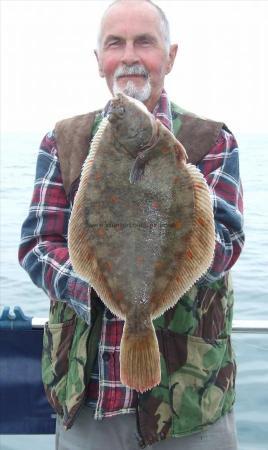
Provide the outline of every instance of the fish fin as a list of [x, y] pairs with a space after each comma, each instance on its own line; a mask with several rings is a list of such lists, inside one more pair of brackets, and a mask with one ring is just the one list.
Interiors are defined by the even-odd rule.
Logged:
[[187, 164], [186, 167], [192, 179], [194, 194], [194, 216], [193, 225], [190, 238], [182, 261], [178, 266], [177, 271], [174, 275], [173, 280], [165, 288], [161, 294], [161, 304], [153, 307], [150, 313], [152, 318], [154, 319], [162, 315], [166, 309], [173, 307], [182, 296], [204, 275], [211, 265], [213, 260], [216, 240], [215, 233], [215, 227], [212, 201], [209, 189], [203, 174], [193, 164]]
[[175, 153], [177, 157], [180, 162], [186, 163], [188, 156], [186, 150], [182, 144], [180, 143], [182, 142], [177, 141], [175, 147], [174, 146]]
[[138, 158], [137, 157], [131, 169], [129, 177], [129, 180], [131, 184], [134, 184], [140, 181], [144, 173], [144, 170], [145, 162]]
[[122, 384], [123, 384], [139, 392], [144, 392], [152, 388], [160, 383], [161, 377], [160, 356], [158, 342], [152, 322], [151, 325], [140, 333], [135, 330], [135, 333], [128, 325], [128, 320], [126, 320], [123, 333], [120, 350], [120, 377]]

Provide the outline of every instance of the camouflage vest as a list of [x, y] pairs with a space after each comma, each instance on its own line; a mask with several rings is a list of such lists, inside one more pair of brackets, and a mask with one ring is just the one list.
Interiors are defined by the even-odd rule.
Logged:
[[[186, 293], [175, 306], [154, 322], [160, 349], [162, 378], [160, 385], [139, 396], [137, 410], [137, 424], [141, 447], [169, 437], [177, 437], [193, 433], [214, 422], [232, 408], [235, 396], [235, 363], [230, 337], [232, 326], [233, 302], [233, 292], [229, 274], [208, 286], [198, 287], [197, 284]], [[90, 328], [66, 303], [58, 301], [51, 302], [49, 320], [45, 327], [42, 363], [42, 376], [49, 402], [58, 413], [63, 416], [66, 429], [70, 428], [80, 407], [83, 403], [92, 365], [97, 352], [102, 322], [102, 303], [95, 297], [92, 306], [92, 324]], [[87, 155], [91, 136], [95, 133], [100, 120], [100, 114], [91, 113], [59, 122], [55, 127], [58, 151], [64, 185], [67, 195], [72, 196], [78, 183], [82, 164]], [[198, 164], [216, 141], [223, 124], [199, 118], [184, 111], [172, 103], [172, 112], [174, 133], [186, 148], [191, 163]]]

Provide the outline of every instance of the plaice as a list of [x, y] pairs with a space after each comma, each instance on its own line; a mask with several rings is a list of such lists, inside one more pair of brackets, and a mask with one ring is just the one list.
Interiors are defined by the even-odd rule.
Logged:
[[214, 219], [208, 187], [200, 171], [194, 166], [186, 163], [186, 151], [177, 139], [157, 120], [147, 110], [142, 103], [118, 93], [109, 103], [108, 117], [104, 118], [92, 142], [89, 154], [84, 164], [70, 220], [68, 241], [70, 256], [74, 270], [94, 288], [102, 300], [113, 313], [125, 321], [120, 350], [120, 375], [122, 383], [142, 393], [160, 383], [161, 376], [159, 348], [152, 321], [177, 302], [186, 291], [206, 272], [212, 261], [215, 243]]

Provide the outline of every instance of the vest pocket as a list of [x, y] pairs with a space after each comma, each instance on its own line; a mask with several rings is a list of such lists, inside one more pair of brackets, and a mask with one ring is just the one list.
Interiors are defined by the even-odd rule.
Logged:
[[51, 406], [60, 414], [64, 413], [61, 406], [65, 401], [66, 393], [66, 385], [69, 366], [69, 356], [75, 329], [76, 320], [74, 316], [73, 318], [62, 323], [52, 323], [48, 322], [45, 324], [43, 340], [42, 369], [42, 377], [46, 393]]
[[182, 435], [197, 431], [207, 424], [212, 423], [222, 415], [226, 407], [225, 403], [227, 391], [233, 386], [233, 374], [234, 368], [233, 361], [228, 359], [229, 353], [228, 339], [222, 339], [208, 340], [187, 335], [182, 335], [169, 330], [162, 330], [158, 335], [159, 341], [160, 351], [163, 357], [162, 361], [163, 385], [168, 384], [169, 394], [169, 402], [171, 407], [172, 423], [172, 435]]

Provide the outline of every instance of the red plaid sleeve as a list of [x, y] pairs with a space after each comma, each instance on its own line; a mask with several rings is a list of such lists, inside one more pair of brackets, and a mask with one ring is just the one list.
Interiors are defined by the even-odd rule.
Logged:
[[199, 282], [212, 282], [220, 278], [234, 265], [238, 258], [243, 247], [245, 238], [243, 228], [243, 195], [239, 171], [239, 164], [238, 145], [233, 135], [225, 129], [222, 129], [221, 133], [215, 145], [203, 160], [199, 167], [205, 178], [210, 189], [213, 202], [216, 236], [216, 242], [214, 258], [212, 265], [206, 274]]
[[34, 190], [28, 216], [22, 225], [21, 240], [19, 250], [19, 261], [21, 265], [28, 273], [34, 284], [43, 289], [50, 298], [70, 303], [74, 310], [89, 323], [90, 319], [89, 288], [88, 283], [82, 280], [74, 273], [70, 262], [67, 243], [67, 232], [71, 209], [69, 202], [64, 192], [54, 133], [45, 136], [41, 144], [38, 156], [37, 163]]

